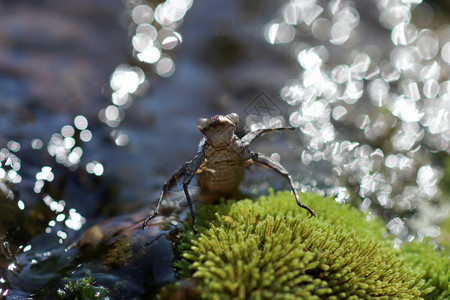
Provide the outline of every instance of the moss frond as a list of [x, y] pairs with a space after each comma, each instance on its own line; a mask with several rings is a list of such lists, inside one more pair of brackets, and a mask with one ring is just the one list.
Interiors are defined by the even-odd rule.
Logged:
[[275, 195], [271, 192], [268, 196], [262, 197], [257, 201], [245, 200], [237, 202], [229, 201], [218, 206], [204, 206], [199, 211], [199, 234], [195, 235], [186, 230], [179, 247], [182, 258], [175, 263], [181, 277], [190, 277], [204, 299], [369, 299], [373, 298], [400, 299], [419, 299], [421, 294], [419, 287], [424, 285], [420, 272], [397, 255], [398, 251], [386, 245], [381, 239], [384, 232], [384, 225], [378, 220], [368, 221], [365, 215], [357, 210], [310, 193], [301, 195], [302, 202], [315, 209], [318, 218], [309, 218], [304, 211], [298, 207], [290, 192], [282, 192]]

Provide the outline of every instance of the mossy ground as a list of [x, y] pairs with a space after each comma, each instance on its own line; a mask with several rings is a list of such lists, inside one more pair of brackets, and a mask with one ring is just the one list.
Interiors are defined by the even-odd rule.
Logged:
[[[358, 210], [346, 205], [340, 205], [331, 199], [309, 193], [301, 195], [301, 200], [316, 212], [318, 218], [309, 218], [304, 210], [298, 207], [290, 192], [281, 192], [275, 195], [271, 194], [256, 200], [229, 201], [216, 206], [204, 206], [197, 210], [199, 234], [193, 235], [189, 227], [185, 230], [178, 249], [180, 258], [175, 264], [180, 277], [191, 281], [203, 299], [411, 299], [439, 299], [445, 299], [449, 284], [447, 271], [441, 267], [441, 262], [449, 261], [441, 257], [432, 249], [424, 248], [416, 256], [408, 250], [397, 250], [392, 248], [390, 240], [384, 239], [385, 225], [376, 218], [370, 220]], [[422, 255], [433, 258], [434, 263], [421, 262]], [[439, 270], [443, 273], [438, 278], [431, 273]]]

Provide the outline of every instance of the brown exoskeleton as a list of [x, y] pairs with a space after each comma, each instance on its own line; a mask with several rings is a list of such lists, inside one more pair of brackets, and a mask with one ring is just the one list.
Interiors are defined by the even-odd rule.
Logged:
[[284, 177], [288, 179], [298, 205], [306, 210], [313, 216], [315, 216], [314, 212], [300, 201], [298, 194], [294, 186], [293, 181], [287, 170], [279, 163], [260, 153], [254, 152], [247, 149], [253, 140], [257, 137], [267, 132], [283, 130], [293, 130], [293, 127], [287, 127], [263, 129], [258, 129], [247, 134], [241, 139], [236, 136], [235, 133], [239, 117], [235, 112], [227, 115], [217, 115], [210, 118], [202, 118], [197, 121], [197, 127], [205, 136], [199, 144], [199, 148], [196, 154], [191, 160], [186, 162], [177, 172], [172, 175], [164, 185], [153, 214], [147, 218], [143, 224], [143, 229], [148, 228], [148, 222], [158, 215], [158, 210], [162, 200], [165, 195], [169, 190], [184, 175], [183, 187], [192, 218], [192, 226], [195, 234], [195, 224], [196, 220], [193, 202], [188, 191], [188, 186], [195, 174], [199, 174], [199, 184], [201, 192], [214, 198], [223, 197], [229, 197], [235, 194], [244, 175], [244, 168], [256, 163], [263, 165], [272, 169]]

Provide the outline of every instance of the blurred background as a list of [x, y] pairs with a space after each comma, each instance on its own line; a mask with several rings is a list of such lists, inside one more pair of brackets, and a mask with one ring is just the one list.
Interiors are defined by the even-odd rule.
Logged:
[[[151, 212], [162, 185], [176, 168], [194, 155], [201, 136], [195, 125], [197, 118], [237, 112], [241, 118], [239, 133], [258, 128], [288, 125], [298, 127], [297, 131], [268, 135], [255, 142], [252, 149], [266, 154], [286, 165], [301, 191], [312, 191], [355, 206], [372, 216], [380, 216], [386, 222], [387, 232], [396, 236], [394, 247], [406, 241], [429, 239], [438, 247], [450, 248], [450, 5], [447, 1], [395, 0], [355, 0], [217, 1], [169, 0], [165, 1], [71, 0], [8, 1], [0, 1], [0, 243], [0, 298], [9, 295], [12, 299], [70, 297], [66, 284], [91, 274], [99, 296], [108, 288], [110, 298], [152, 296], [163, 284], [176, 280], [169, 262], [172, 258], [170, 237], [158, 237], [174, 228], [184, 216], [175, 214], [170, 227], [136, 232], [142, 218]], [[243, 192], [255, 196], [267, 193], [267, 188], [289, 189], [287, 182], [276, 173], [253, 167], [242, 185]], [[123, 260], [111, 259], [114, 255], [96, 246], [117, 246], [117, 235], [127, 236], [136, 249], [119, 252]], [[171, 207], [185, 207], [184, 195], [175, 189], [164, 203]], [[130, 260], [137, 248], [152, 253], [144, 260]], [[145, 245], [153, 237], [150, 252]]]

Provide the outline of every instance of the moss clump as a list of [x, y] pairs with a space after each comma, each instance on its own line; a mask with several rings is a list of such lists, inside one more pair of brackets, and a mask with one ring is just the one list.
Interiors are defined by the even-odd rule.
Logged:
[[426, 281], [421, 288], [423, 298], [433, 300], [446, 299], [450, 299], [450, 260], [445, 253], [441, 254], [433, 249], [433, 245], [427, 241], [421, 243], [415, 242], [403, 244], [400, 250], [399, 257], [405, 259], [411, 265], [423, 272], [422, 278]]
[[66, 283], [62, 289], [58, 289], [57, 294], [60, 299], [105, 299], [110, 291], [106, 288], [101, 286], [95, 286], [95, 277], [89, 276], [84, 278], [74, 281], [68, 278], [65, 278]]
[[199, 234], [194, 236], [190, 231], [186, 230], [179, 247], [181, 258], [175, 264], [179, 271], [179, 276], [190, 278], [204, 299], [369, 299], [373, 298], [390, 299], [419, 299], [424, 282], [421, 278], [424, 273], [408, 264], [398, 256], [398, 251], [388, 246], [386, 241], [380, 240], [385, 230], [380, 220], [366, 221], [367, 217], [359, 211], [348, 206], [341, 206], [331, 199], [326, 199], [313, 194], [302, 194], [302, 201], [315, 210], [318, 218], [308, 218], [303, 210], [297, 206], [290, 192], [281, 192], [275, 196], [272, 191], [269, 196], [263, 197], [255, 202], [248, 200], [236, 202], [232, 201], [216, 206], [204, 206], [198, 211]]

